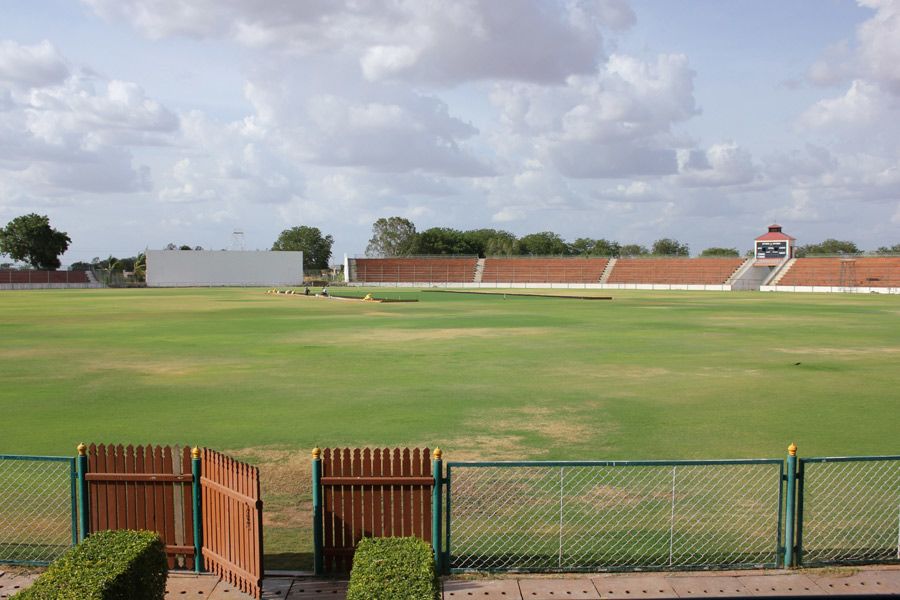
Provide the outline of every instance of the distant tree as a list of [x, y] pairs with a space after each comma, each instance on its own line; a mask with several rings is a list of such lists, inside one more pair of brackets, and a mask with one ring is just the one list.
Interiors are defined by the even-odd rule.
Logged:
[[515, 235], [507, 231], [491, 229], [478, 229], [463, 232], [463, 235], [472, 251], [472, 253], [477, 253], [479, 257], [496, 256], [509, 256], [513, 254], [517, 239]]
[[803, 257], [811, 255], [829, 255], [858, 254], [860, 251], [854, 242], [837, 240], [837, 239], [830, 238], [817, 244], [810, 244], [799, 247], [795, 253], [797, 257]]
[[517, 254], [521, 255], [540, 256], [554, 256], [567, 255], [569, 250], [568, 246], [560, 236], [553, 232], [545, 231], [524, 236], [517, 241]]
[[663, 238], [655, 241], [651, 249], [652, 255], [665, 256], [689, 256], [689, 246], [671, 238]]
[[184, 244], [177, 248], [181, 251], [192, 251], [193, 249], [191, 246]]
[[135, 259], [133, 269], [135, 281], [144, 282], [146, 279], [146, 257], [145, 253], [139, 253]]
[[329, 235], [324, 236], [317, 227], [297, 226], [282, 231], [272, 247], [272, 251], [303, 251], [303, 269], [326, 269], [332, 254], [333, 237]]
[[478, 250], [474, 249], [462, 231], [450, 228], [441, 228], [437, 227], [420, 232], [416, 237], [412, 253], [422, 255], [447, 255], [476, 254]]
[[417, 236], [416, 227], [410, 220], [401, 217], [396, 216], [387, 218], [380, 218], [372, 225], [372, 236], [366, 249], [366, 255], [372, 257], [386, 257], [407, 256], [412, 253]]
[[737, 249], [733, 248], [715, 247], [711, 247], [703, 250], [700, 254], [701, 257], [739, 257], [740, 253]]
[[650, 254], [647, 248], [641, 245], [635, 244], [628, 244], [622, 246], [620, 252], [620, 256], [626, 257], [639, 256], [644, 256]]
[[72, 271], [90, 271], [92, 266], [91, 263], [79, 261], [73, 263], [68, 267]]
[[25, 262], [38, 269], [54, 270], [59, 268], [61, 264], [59, 257], [67, 250], [71, 240], [66, 233], [55, 230], [50, 226], [48, 217], [31, 213], [16, 218], [9, 222], [5, 228], [0, 229], [0, 253], [8, 255], [15, 260]]
[[569, 245], [570, 253], [577, 256], [618, 256], [621, 251], [621, 247], [618, 242], [610, 241], [605, 239], [577, 238], [574, 242]]
[[896, 244], [889, 247], [883, 246], [878, 248], [875, 252], [878, 254], [900, 254], [900, 244]]

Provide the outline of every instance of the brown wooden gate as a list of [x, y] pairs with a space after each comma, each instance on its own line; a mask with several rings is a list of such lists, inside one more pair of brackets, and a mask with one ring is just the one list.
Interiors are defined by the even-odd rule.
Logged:
[[215, 451], [203, 448], [201, 486], [203, 532], [202, 537], [202, 553], [205, 570], [215, 573], [244, 592], [260, 599], [263, 572], [262, 505], [258, 468], [237, 461]]
[[416, 536], [430, 543], [432, 538], [432, 512], [431, 498], [434, 482], [432, 474], [429, 449], [325, 449], [322, 457], [323, 525], [323, 559], [325, 572], [340, 573], [349, 571], [357, 543], [364, 537], [385, 537]]
[[132, 446], [92, 444], [87, 447], [88, 468], [86, 475], [90, 507], [89, 532], [106, 530], [137, 529], [157, 531], [165, 544], [169, 567], [193, 569], [195, 556], [193, 524], [191, 455], [189, 447]]

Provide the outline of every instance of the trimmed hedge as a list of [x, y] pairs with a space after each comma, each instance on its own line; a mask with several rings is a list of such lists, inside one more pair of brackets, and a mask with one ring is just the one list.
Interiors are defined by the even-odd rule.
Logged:
[[434, 558], [432, 548], [419, 538], [365, 538], [359, 543], [355, 552], [347, 595], [347, 600], [433, 600], [439, 597], [439, 590], [434, 568]]
[[94, 533], [52, 563], [30, 588], [16, 595], [14, 600], [160, 600], [164, 598], [168, 571], [165, 548], [156, 532], [121, 530]]

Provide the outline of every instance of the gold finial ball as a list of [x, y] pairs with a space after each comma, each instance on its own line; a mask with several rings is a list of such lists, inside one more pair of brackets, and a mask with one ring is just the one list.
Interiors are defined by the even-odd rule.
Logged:
[[321, 449], [317, 447], [315, 447], [312, 451], [312, 455], [313, 459], [319, 459], [321, 455]]
[[797, 452], [797, 448], [796, 444], [792, 442], [788, 448], [789, 455], [792, 456], [796, 456]]
[[438, 446], [433, 452], [433, 456], [434, 460], [441, 460], [442, 456], [442, 451]]
[[77, 447], [77, 451], [79, 456], [85, 456], [86, 454], [87, 447], [84, 443], [80, 443]]
[[201, 455], [201, 451], [200, 448], [196, 446], [192, 448], [191, 455], [193, 459], [199, 459]]

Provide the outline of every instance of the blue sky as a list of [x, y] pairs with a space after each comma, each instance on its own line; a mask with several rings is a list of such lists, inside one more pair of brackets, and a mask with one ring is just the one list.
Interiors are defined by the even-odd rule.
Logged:
[[746, 248], [774, 220], [803, 243], [836, 236], [869, 248], [900, 243], [900, 4], [897, 0], [718, 1], [714, 0], [460, 1], [450, 4], [406, 0], [249, 2], [241, 0], [9, 0], [0, 7], [0, 224], [28, 211], [46, 214], [74, 240], [63, 262], [129, 255], [172, 242], [226, 249], [236, 228], [244, 231], [246, 248], [267, 248], [284, 228], [309, 224], [335, 236], [335, 256], [363, 253], [375, 218], [404, 215], [419, 227], [498, 228], [520, 235], [550, 229], [568, 238], [597, 237], [648, 244], [661, 237], [677, 237], [697, 252], [708, 246]]

